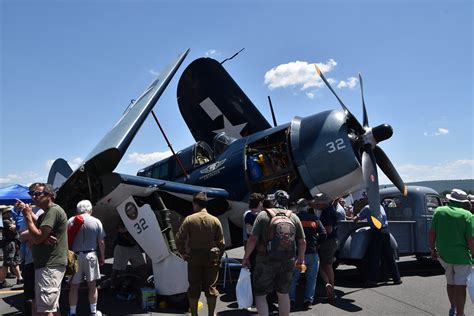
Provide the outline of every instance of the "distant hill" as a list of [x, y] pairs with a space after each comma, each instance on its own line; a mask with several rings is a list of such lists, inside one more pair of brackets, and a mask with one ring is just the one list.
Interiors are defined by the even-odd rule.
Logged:
[[[465, 191], [469, 191], [468, 193], [474, 193], [474, 179], [467, 179], [465, 180], [440, 180], [430, 181], [410, 182], [405, 184], [412, 186], [422, 186], [429, 187], [433, 189], [439, 193], [446, 191], [450, 191], [455, 188], [460, 189]], [[382, 185], [381, 188], [390, 187], [394, 185]]]

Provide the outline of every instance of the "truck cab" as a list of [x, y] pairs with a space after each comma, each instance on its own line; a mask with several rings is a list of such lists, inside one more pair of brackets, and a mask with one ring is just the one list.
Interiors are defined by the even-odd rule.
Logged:
[[[408, 193], [405, 197], [396, 187], [385, 188], [380, 190], [381, 205], [383, 205], [387, 215], [391, 237], [391, 245], [397, 255], [414, 255], [419, 259], [429, 255], [430, 251], [428, 237], [434, 210], [443, 204], [440, 195], [434, 190], [428, 187], [414, 186], [408, 186]], [[367, 247], [370, 241], [370, 228], [367, 222], [363, 222], [355, 223], [351, 221], [340, 221], [338, 225], [338, 231], [339, 247], [336, 255], [338, 262], [360, 266], [363, 262]]]

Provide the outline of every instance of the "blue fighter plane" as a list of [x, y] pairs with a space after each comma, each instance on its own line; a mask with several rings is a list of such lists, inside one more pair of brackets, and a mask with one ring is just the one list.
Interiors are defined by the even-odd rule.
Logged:
[[119, 217], [152, 261], [156, 289], [159, 294], [170, 295], [187, 292], [186, 262], [177, 255], [173, 239], [173, 234], [182, 218], [190, 214], [193, 194], [204, 190], [209, 196], [208, 210], [221, 220], [228, 248], [241, 245], [242, 214], [248, 208], [247, 199], [251, 192], [272, 193], [278, 189], [285, 189], [293, 199], [318, 197], [330, 200], [363, 189], [367, 190], [373, 224], [380, 228], [380, 217], [377, 164], [401, 192], [406, 192], [406, 187], [391, 162], [377, 143], [392, 136], [392, 129], [387, 123], [370, 128], [360, 78], [363, 110], [363, 125], [356, 119], [336, 94], [324, 76], [315, 64], [315, 75], [319, 75], [338, 100], [343, 109], [326, 111], [306, 117], [296, 117], [289, 123], [272, 127], [218, 61], [210, 58], [201, 58], [194, 61], [183, 71], [178, 84], [177, 97], [180, 111], [196, 142], [175, 154], [139, 171], [136, 176], [113, 172], [135, 135], [185, 58], [190, 50], [186, 50], [130, 105], [120, 119], [87, 157], [79, 168], [73, 172], [63, 159], [56, 160], [51, 169], [48, 180], [57, 190], [56, 202], [69, 211], [73, 211], [78, 201], [89, 198], [95, 206], [94, 212], [111, 230]]

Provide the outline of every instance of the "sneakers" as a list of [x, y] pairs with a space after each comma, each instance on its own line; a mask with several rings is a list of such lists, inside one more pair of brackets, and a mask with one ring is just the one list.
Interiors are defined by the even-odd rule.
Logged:
[[17, 279], [16, 285], [17, 283], [17, 285], [24, 284], [24, 280], [22, 279]]
[[327, 283], [326, 286], [325, 286], [328, 299], [329, 302], [333, 302], [334, 300], [334, 290], [333, 286], [329, 283]]
[[101, 313], [98, 309], [96, 312], [97, 313], [91, 313], [90, 316], [102, 316], [102, 311]]
[[10, 287], [14, 286], [6, 281], [2, 281], [4, 282], [0, 283], [0, 289], [5, 288], [12, 288]]
[[398, 285], [403, 283], [403, 282], [400, 278], [399, 280], [395, 280], [393, 281], [394, 285]]
[[307, 301], [305, 301], [303, 306], [304, 310], [309, 310], [310, 306], [311, 306], [311, 302]]

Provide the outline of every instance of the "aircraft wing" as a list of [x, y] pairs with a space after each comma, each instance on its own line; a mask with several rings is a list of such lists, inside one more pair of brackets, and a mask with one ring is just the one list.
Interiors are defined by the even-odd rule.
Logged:
[[177, 92], [178, 102], [181, 113], [192, 134], [196, 141], [204, 141], [212, 146], [214, 135], [225, 131], [227, 135], [237, 139], [272, 127], [219, 62], [210, 58], [201, 58], [192, 62], [184, 71], [179, 81]]
[[95, 202], [100, 199], [103, 195], [100, 183], [100, 177], [113, 171], [120, 161], [137, 132], [156, 103], [188, 53], [190, 49], [187, 49], [176, 58], [150, 85], [141, 95], [136, 101], [129, 106], [118, 121], [86, 158], [81, 166], [71, 174], [61, 186], [57, 192], [56, 202], [65, 206], [72, 200], [71, 194], [78, 197], [87, 198]]

